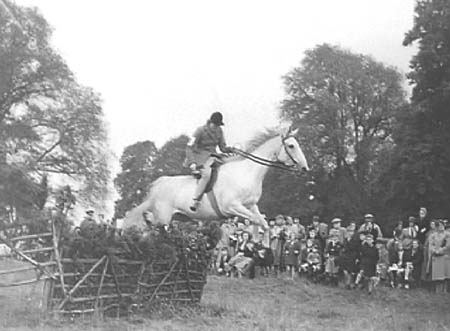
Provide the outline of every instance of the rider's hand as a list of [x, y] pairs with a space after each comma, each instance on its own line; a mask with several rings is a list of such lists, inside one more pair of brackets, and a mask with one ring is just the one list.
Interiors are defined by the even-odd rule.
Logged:
[[232, 147], [228, 147], [228, 146], [224, 148], [224, 153], [234, 153], [235, 151], [236, 150]]

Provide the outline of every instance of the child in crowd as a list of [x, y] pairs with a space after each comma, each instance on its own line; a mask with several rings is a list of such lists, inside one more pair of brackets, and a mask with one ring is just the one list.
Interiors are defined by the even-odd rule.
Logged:
[[299, 258], [300, 265], [299, 266], [299, 272], [302, 273], [307, 274], [308, 270], [307, 256], [312, 251], [314, 244], [314, 243], [313, 239], [308, 238], [310, 239], [306, 239], [306, 240], [303, 246], [302, 246]]
[[388, 269], [389, 274], [390, 278], [390, 284], [392, 288], [397, 287], [401, 288], [405, 280], [405, 269], [407, 262], [410, 262], [410, 256], [408, 256], [408, 251], [404, 250], [402, 241], [398, 241], [396, 245], [396, 249], [391, 250], [389, 258], [390, 263], [390, 267]]
[[423, 251], [419, 243], [419, 239], [414, 239], [412, 242], [412, 246], [410, 256], [411, 262], [411, 266], [412, 270], [408, 270], [408, 286], [405, 285], [405, 288], [409, 288], [410, 285], [413, 284], [417, 287], [417, 283], [420, 281], [420, 277], [422, 268], [423, 255]]
[[310, 227], [308, 231], [308, 234], [307, 239], [311, 239], [313, 243], [313, 246], [316, 245], [318, 246], [318, 250], [321, 251], [323, 251], [322, 240], [318, 237], [316, 229], [312, 227]]
[[362, 244], [360, 254], [360, 271], [355, 282], [357, 285], [366, 279], [367, 285], [368, 293], [371, 294], [373, 290], [376, 283], [376, 269], [377, 263], [379, 259], [379, 254], [377, 249], [374, 244], [374, 236], [370, 233], [366, 235], [365, 242]]
[[229, 262], [231, 258], [229, 251], [227, 247], [223, 247], [221, 250], [221, 253], [217, 262], [216, 269], [217, 267], [217, 272], [220, 276], [225, 274], [230, 277], [230, 271]]
[[289, 238], [286, 242], [285, 247], [285, 261], [288, 273], [290, 274], [290, 278], [294, 281], [295, 274], [298, 269], [298, 264], [301, 247], [300, 241], [299, 241], [295, 232], [289, 232]]
[[319, 251], [319, 247], [316, 243], [312, 248], [312, 249], [308, 254], [306, 259], [307, 267], [308, 274], [309, 278], [316, 282], [318, 279], [322, 269], [322, 256], [320, 252]]
[[340, 255], [340, 253], [342, 246], [339, 240], [339, 232], [335, 229], [330, 229], [330, 236], [327, 241], [326, 246], [324, 253], [325, 259], [325, 275], [327, 280], [331, 283], [337, 285], [338, 281], [337, 277], [339, 270], [339, 266], [335, 263], [335, 259]]
[[386, 240], [383, 238], [378, 238], [376, 242], [376, 246], [378, 250], [379, 254], [379, 258], [377, 266], [377, 273], [378, 281], [384, 281], [388, 279], [389, 256], [389, 253], [387, 249], [385, 244]]

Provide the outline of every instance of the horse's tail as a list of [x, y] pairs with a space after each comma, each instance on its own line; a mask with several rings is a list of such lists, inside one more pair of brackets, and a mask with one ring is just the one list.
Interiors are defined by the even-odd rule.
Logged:
[[125, 217], [124, 222], [124, 227], [129, 227], [135, 225], [139, 227], [145, 226], [143, 215], [146, 212], [150, 212], [149, 216], [151, 217], [151, 222], [154, 223], [155, 217], [153, 213], [157, 190], [158, 185], [162, 182], [163, 177], [160, 177], [151, 184], [149, 188], [149, 193], [141, 204], [129, 211]]

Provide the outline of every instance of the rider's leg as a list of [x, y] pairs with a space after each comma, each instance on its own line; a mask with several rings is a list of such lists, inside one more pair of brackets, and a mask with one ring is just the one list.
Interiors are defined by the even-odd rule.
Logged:
[[205, 164], [202, 170], [201, 171], [201, 177], [198, 182], [197, 185], [194, 196], [194, 204], [189, 208], [193, 211], [196, 211], [199, 206], [205, 189], [210, 179], [212, 170], [211, 167], [214, 161], [214, 159], [209, 159]]

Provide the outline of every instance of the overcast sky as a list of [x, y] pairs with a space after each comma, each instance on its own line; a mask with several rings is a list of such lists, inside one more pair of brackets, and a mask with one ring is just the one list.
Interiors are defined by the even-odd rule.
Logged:
[[104, 111], [110, 130], [111, 147], [119, 157], [124, 147], [138, 141], [153, 140], [159, 147], [170, 138], [183, 133], [190, 134], [209, 117], [211, 112], [221, 110], [225, 118], [225, 133], [229, 144], [244, 142], [250, 135], [264, 127], [277, 125], [278, 106], [284, 95], [281, 77], [300, 63], [305, 50], [313, 48], [317, 44], [328, 43], [350, 49], [355, 52], [372, 55], [375, 59], [397, 67], [406, 74], [414, 49], [402, 46], [403, 35], [412, 27], [414, 0], [324, 0], [320, 1], [205, 0], [155, 1], [133, 0], [123, 1], [101, 0], [16, 0], [20, 4], [37, 6], [54, 29], [53, 43], [68, 63], [81, 83], [92, 87], [101, 94], [104, 101]]

